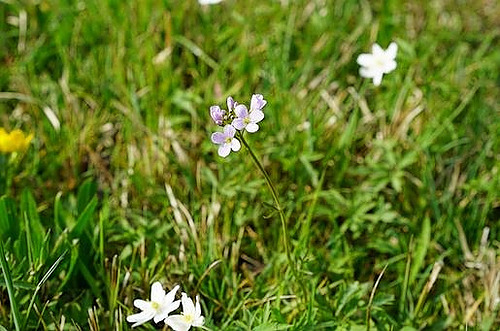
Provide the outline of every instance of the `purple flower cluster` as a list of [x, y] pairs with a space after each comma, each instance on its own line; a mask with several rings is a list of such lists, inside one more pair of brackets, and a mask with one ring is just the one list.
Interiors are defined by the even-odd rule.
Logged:
[[223, 132], [216, 132], [212, 134], [211, 139], [213, 143], [219, 145], [218, 153], [221, 157], [225, 157], [229, 155], [231, 150], [235, 152], [239, 151], [241, 147], [240, 141], [235, 136], [238, 132], [246, 131], [252, 134], [260, 129], [258, 123], [264, 119], [263, 107], [268, 103], [261, 94], [253, 94], [250, 103], [250, 110], [243, 104], [238, 104], [230, 95], [227, 99], [227, 110], [222, 109], [216, 105], [210, 107], [210, 115], [216, 125], [223, 127]]

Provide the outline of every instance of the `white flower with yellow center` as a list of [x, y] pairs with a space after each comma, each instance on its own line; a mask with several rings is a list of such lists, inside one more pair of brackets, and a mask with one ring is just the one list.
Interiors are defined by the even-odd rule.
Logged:
[[204, 318], [201, 314], [201, 309], [198, 295], [196, 298], [196, 306], [191, 299], [184, 293], [182, 293], [182, 297], [181, 299], [182, 303], [183, 311], [180, 315], [171, 315], [165, 319], [165, 323], [171, 327], [175, 331], [185, 331], [190, 330], [191, 326], [196, 327], [201, 327], [204, 323]]
[[174, 301], [176, 292], [179, 288], [179, 285], [175, 286], [167, 295], [159, 282], [155, 282], [151, 288], [151, 300], [147, 301], [139, 299], [134, 300], [134, 306], [142, 310], [142, 312], [127, 317], [127, 322], [134, 323], [131, 327], [135, 327], [145, 323], [153, 318], [155, 324], [168, 317], [168, 314], [178, 308], [180, 304], [180, 300]]
[[217, 4], [223, 1], [224, 0], [198, 0], [199, 4], [202, 5], [210, 5]]
[[383, 75], [392, 71], [396, 68], [397, 64], [395, 60], [398, 48], [396, 43], [392, 42], [388, 47], [387, 50], [383, 50], [377, 43], [373, 44], [372, 49], [372, 54], [368, 53], [360, 54], [357, 59], [357, 63], [361, 66], [360, 71], [360, 75], [365, 78], [372, 78], [374, 86], [379, 86], [381, 82]]

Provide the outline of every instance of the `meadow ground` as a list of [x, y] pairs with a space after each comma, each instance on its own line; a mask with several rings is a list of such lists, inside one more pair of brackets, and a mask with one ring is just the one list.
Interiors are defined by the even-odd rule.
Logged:
[[[134, 299], [147, 299], [155, 280], [168, 290], [177, 284], [191, 297], [199, 296], [207, 330], [498, 330], [500, 326], [500, 1], [470, 1], [228, 0], [214, 6], [200, 6], [197, 1], [47, 0], [0, 0], [0, 127], [34, 134], [28, 150], [0, 155], [0, 241], [0, 330], [129, 330], [127, 316], [141, 311], [133, 306]], [[259, 132], [244, 135], [274, 185], [284, 214], [279, 213], [265, 179], [245, 146], [223, 159], [209, 138], [218, 128], [209, 116], [210, 105], [225, 105], [227, 95], [248, 105], [252, 93], [262, 93], [267, 101]], [[358, 54], [370, 52], [375, 41], [385, 48], [394, 40], [398, 46], [396, 70], [384, 76], [380, 87], [359, 76]], [[147, 322], [140, 329], [167, 329], [163, 323]]]

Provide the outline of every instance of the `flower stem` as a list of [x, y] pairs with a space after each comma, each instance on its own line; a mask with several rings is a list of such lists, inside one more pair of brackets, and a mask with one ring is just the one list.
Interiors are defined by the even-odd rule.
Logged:
[[7, 159], [7, 155], [0, 152], [0, 197], [5, 194], [7, 193], [7, 164], [8, 160]]
[[288, 233], [286, 219], [283, 208], [281, 206], [276, 189], [271, 179], [258, 158], [244, 138], [242, 133], [238, 133], [238, 137], [247, 149], [249, 152], [254, 162], [265, 177], [268, 186], [270, 190], [274, 200], [275, 208], [278, 212], [280, 216], [281, 223], [283, 234], [283, 240], [285, 251], [288, 261], [289, 265], [291, 265], [293, 275], [296, 281], [299, 281], [297, 276], [297, 272], [295, 263], [291, 255], [288, 242]]

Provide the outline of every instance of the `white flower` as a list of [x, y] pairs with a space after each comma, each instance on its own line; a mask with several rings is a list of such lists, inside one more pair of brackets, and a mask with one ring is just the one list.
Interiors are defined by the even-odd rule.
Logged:
[[217, 4], [221, 2], [223, 0], [198, 0], [199, 4], [202, 5], [208, 5]]
[[392, 71], [396, 68], [397, 64], [395, 60], [397, 51], [397, 44], [393, 42], [388, 46], [387, 50], [383, 50], [377, 43], [373, 44], [372, 49], [372, 53], [364, 53], [359, 55], [357, 59], [357, 63], [361, 66], [360, 71], [360, 76], [367, 78], [373, 78], [373, 84], [376, 86], [380, 85], [383, 75], [388, 73]]
[[198, 295], [196, 298], [196, 307], [191, 298], [190, 298], [184, 293], [182, 293], [182, 298], [181, 298], [183, 310], [182, 314], [178, 315], [171, 315], [165, 319], [165, 323], [171, 327], [175, 331], [185, 331], [189, 330], [192, 326], [197, 327], [201, 327], [204, 323], [204, 318], [201, 314], [201, 309]]
[[168, 317], [168, 314], [178, 308], [180, 304], [180, 300], [174, 301], [176, 292], [179, 288], [179, 285], [175, 286], [169, 293], [165, 295], [165, 292], [159, 282], [155, 282], [151, 288], [151, 300], [147, 301], [139, 299], [134, 300], [134, 306], [142, 310], [142, 312], [127, 317], [127, 322], [134, 323], [132, 327], [138, 326], [152, 319], [156, 323]]

